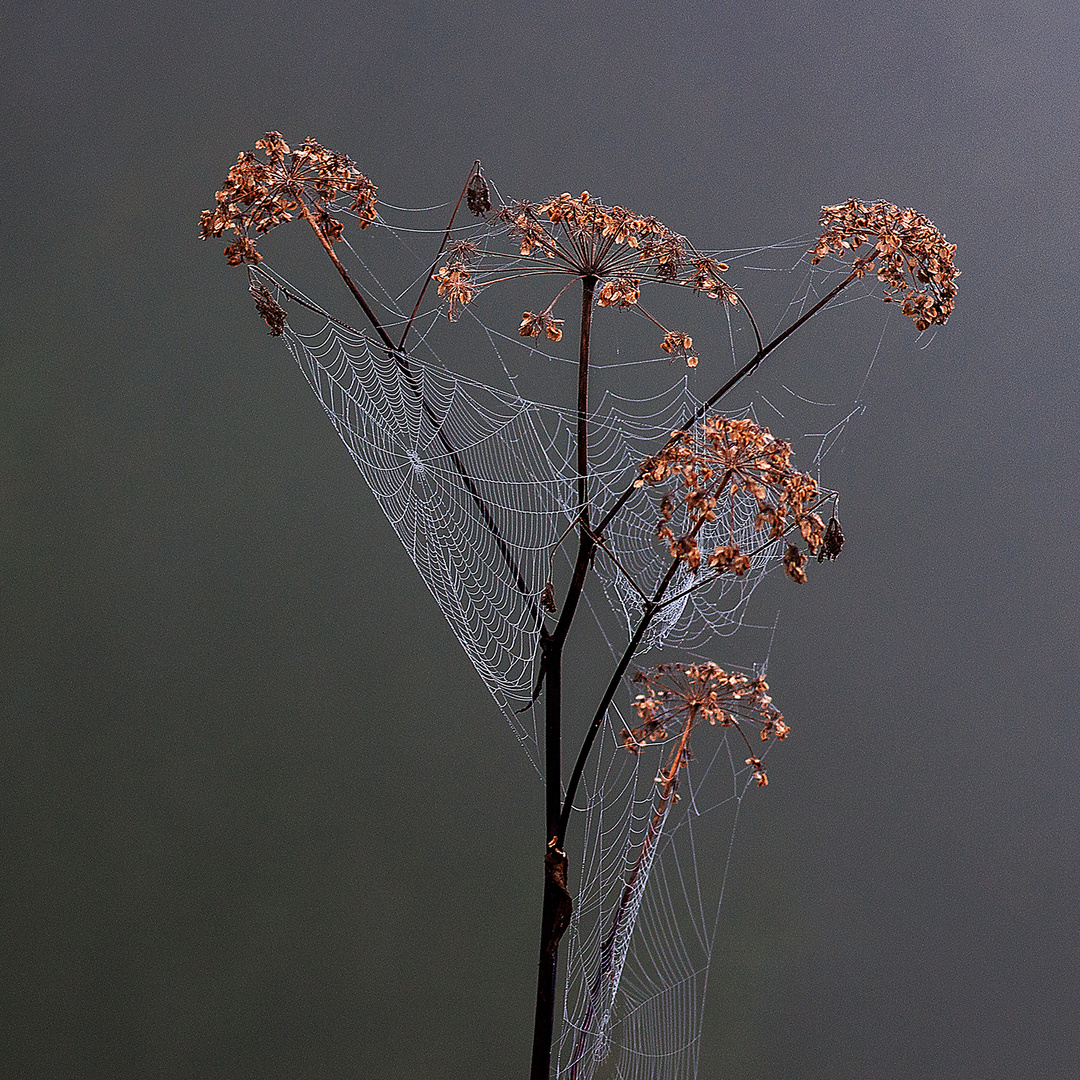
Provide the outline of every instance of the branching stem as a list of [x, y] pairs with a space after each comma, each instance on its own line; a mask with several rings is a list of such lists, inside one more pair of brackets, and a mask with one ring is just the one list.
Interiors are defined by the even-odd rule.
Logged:
[[453, 211], [434, 260], [425, 279], [398, 345], [398, 350], [403, 350], [409, 333], [414, 322], [425, 293], [438, 265], [439, 259], [447, 244], [458, 211], [473, 178], [479, 174], [481, 165], [480, 160], [476, 160], [463, 187]]
[[309, 224], [343, 280], [383, 341], [391, 351], [395, 350], [394, 344], [366, 299], [359, 290], [336, 254], [331, 243], [314, 218], [302, 197], [296, 195], [301, 215]]
[[[469, 474], [459, 453], [445, 433], [442, 424], [423, 395], [407, 354], [395, 345], [378, 318], [338, 257], [330, 242], [301, 197], [297, 196], [301, 215], [309, 224], [348, 288], [359, 304], [408, 381], [411, 389], [421, 397], [421, 408], [435, 426], [439, 441], [448, 454], [464, 485], [475, 505], [485, 526], [491, 534], [502, 558], [513, 576], [518, 590], [528, 596], [529, 589], [523, 574], [492, 513], [491, 509]], [[537, 625], [542, 625], [543, 616], [535, 601], [529, 598], [530, 609]]]
[[[579, 549], [570, 585], [554, 632], [540, 631], [545, 677], [545, 771], [548, 845], [545, 855], [545, 886], [531, 1080], [550, 1080], [558, 942], [569, 921], [571, 901], [566, 885], [565, 838], [574, 799], [597, 736], [612, 701], [655, 615], [663, 606], [664, 595], [681, 562], [675, 557], [651, 598], [643, 603], [643, 614], [606, 687], [581, 746], [565, 791], [561, 790], [561, 682], [562, 650], [582, 593], [596, 542], [636, 489], [633, 484], [613, 503], [596, 528], [590, 526], [588, 495], [588, 364], [592, 307], [596, 278], [583, 278], [577, 431], [577, 486]], [[863, 273], [859, 260], [849, 274], [824, 297], [764, 346], [753, 322], [758, 348], [753, 357], [688, 417], [679, 430], [690, 430], [705, 414], [760, 365], [767, 356]], [[667, 806], [676, 782], [674, 771], [667, 778], [658, 813]], [[696, 533], [704, 521], [699, 521], [692, 532]], [[673, 769], [677, 772], [678, 754]]]
[[566, 880], [566, 861], [560, 828], [562, 792], [561, 773], [561, 682], [563, 647], [585, 585], [595, 541], [589, 528], [588, 384], [592, 312], [597, 278], [583, 277], [578, 374], [577, 436], [577, 498], [579, 545], [571, 580], [554, 632], [541, 628], [541, 645], [545, 674], [545, 756], [546, 818], [545, 878], [531, 1075], [531, 1080], [548, 1080], [550, 1074], [559, 942], [570, 920], [571, 902]]
[[[862, 259], [857, 259], [851, 272], [825, 296], [766, 345], [760, 347], [752, 358], [741, 368], [716, 392], [690, 415], [677, 430], [688, 431], [703, 418], [707, 411], [713, 407], [740, 382], [754, 371], [771, 352], [833, 299], [854, 280], [862, 275]], [[605, 513], [595, 531], [601, 535], [608, 525], [636, 490], [632, 483]], [[669, 448], [676, 440], [674, 435], [661, 450]]]

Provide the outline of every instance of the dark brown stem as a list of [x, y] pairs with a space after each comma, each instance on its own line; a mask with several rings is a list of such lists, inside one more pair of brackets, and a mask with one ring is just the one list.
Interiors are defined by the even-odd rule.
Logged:
[[[607, 686], [583, 742], [563, 798], [559, 772], [556, 767], [560, 751], [562, 649], [581, 595], [596, 540], [636, 489], [632, 484], [615, 502], [595, 529], [590, 527], [588, 495], [588, 362], [592, 304], [596, 278], [584, 278], [579, 361], [577, 484], [579, 519], [579, 547], [571, 582], [555, 631], [550, 634], [542, 630], [541, 645], [545, 668], [546, 708], [546, 777], [548, 845], [545, 861], [545, 886], [531, 1080], [549, 1080], [554, 1013], [558, 942], [570, 918], [571, 902], [566, 887], [566, 857], [562, 850], [575, 794], [606, 712], [678, 567], [679, 559], [673, 561], [653, 596], [644, 606], [644, 613]], [[862, 273], [858, 262], [851, 272], [830, 292], [765, 346], [760, 343], [756, 354], [686, 420], [679, 430], [688, 430], [750, 373], [777, 347]], [[674, 788], [673, 775], [657, 812], [663, 809]]]
[[579, 546], [572, 577], [555, 630], [550, 633], [541, 629], [541, 646], [545, 676], [545, 767], [547, 842], [545, 853], [545, 879], [531, 1073], [531, 1080], [549, 1080], [555, 1008], [555, 990], [559, 941], [569, 922], [572, 907], [566, 881], [566, 858], [559, 829], [562, 804], [561, 763], [561, 673], [563, 648], [583, 590], [595, 544], [589, 527], [588, 382], [592, 311], [597, 278], [582, 278], [577, 427], [577, 503], [579, 526]]
[[[450, 457], [478, 511], [485, 526], [491, 534], [503, 560], [513, 577], [519, 592], [528, 594], [528, 586], [513, 554], [502, 535], [489, 507], [469, 475], [457, 450], [451, 443], [442, 428], [442, 423], [421, 394], [421, 408], [435, 426], [439, 441]], [[408, 381], [411, 389], [420, 395], [420, 387], [406, 354], [395, 346], [368, 303], [335, 253], [331, 244], [302, 199], [298, 198], [301, 215], [310, 225], [348, 288], [360, 305]], [[542, 624], [543, 616], [536, 603], [530, 600], [531, 612], [538, 626]]]
[[340, 275], [379, 335], [388, 348], [394, 350], [395, 346], [365, 298], [354, 283], [333, 249], [332, 245], [309, 211], [303, 199], [298, 196], [297, 200], [302, 217], [309, 223]]
[[480, 160], [476, 160], [463, 187], [451, 216], [438, 251], [422, 287], [398, 345], [398, 350], [403, 350], [409, 333], [413, 324], [427, 288], [438, 265], [438, 261], [448, 241], [458, 210], [470, 184], [479, 171], [481, 166]]
[[588, 473], [588, 384], [592, 309], [597, 279], [588, 276], [582, 280], [582, 302], [579, 365], [577, 421], [577, 493], [579, 532], [579, 547], [571, 580], [559, 619], [552, 636], [560, 651], [568, 633], [584, 586], [591, 555], [596, 546], [589, 526]]

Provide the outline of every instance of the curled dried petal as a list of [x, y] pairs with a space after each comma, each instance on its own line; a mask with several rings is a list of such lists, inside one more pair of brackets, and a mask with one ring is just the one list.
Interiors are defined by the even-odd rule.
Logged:
[[475, 170], [466, 187], [466, 200], [468, 208], [474, 216], [481, 217], [490, 211], [492, 207], [488, 185], [477, 161]]
[[680, 331], [667, 331], [661, 344], [661, 349], [670, 355], [672, 360], [683, 357], [689, 367], [695, 367], [698, 363], [699, 357], [692, 353], [693, 345], [693, 338]]
[[622, 308], [634, 307], [638, 302], [640, 294], [640, 284], [637, 280], [626, 278], [620, 278], [606, 283], [598, 291], [596, 297], [596, 303], [598, 307], [615, 306]]
[[806, 555], [793, 545], [789, 545], [782, 560], [786, 574], [798, 583], [806, 583], [807, 577], [804, 568], [807, 561]]

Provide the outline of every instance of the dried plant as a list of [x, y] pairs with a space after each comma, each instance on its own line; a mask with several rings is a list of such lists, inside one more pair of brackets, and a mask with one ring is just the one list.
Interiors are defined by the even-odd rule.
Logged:
[[[559, 943], [574, 910], [565, 840], [575, 796], [596, 739], [653, 620], [686, 592], [747, 575], [755, 561], [775, 561], [794, 582], [805, 582], [808, 558], [835, 561], [845, 540], [835, 513], [836, 495], [793, 466], [791, 446], [749, 418], [732, 419], [714, 408], [779, 346], [853, 282], [875, 271], [889, 301], [898, 302], [920, 331], [946, 321], [956, 302], [955, 249], [923, 215], [884, 203], [848, 202], [821, 210], [822, 233], [811, 251], [814, 264], [831, 254], [854, 254], [852, 269], [824, 296], [766, 343], [743, 296], [725, 277], [730, 268], [657, 220], [601, 201], [587, 192], [492, 207], [490, 188], [477, 161], [471, 169], [403, 333], [396, 343], [333, 249], [342, 237], [342, 205], [363, 229], [378, 219], [375, 187], [350, 159], [307, 138], [295, 151], [272, 131], [234, 164], [200, 226], [203, 238], [235, 234], [224, 254], [230, 265], [247, 266], [256, 309], [275, 336], [289, 332], [283, 298], [311, 307], [305, 298], [258, 274], [257, 237], [298, 216], [308, 223], [426, 415], [435, 416], [421, 393], [405, 343], [431, 281], [449, 319], [454, 320], [481, 293], [509, 279], [554, 275], [563, 279], [557, 291], [515, 319], [521, 337], [561, 341], [567, 319], [554, 317], [555, 305], [575, 280], [581, 288], [572, 519], [577, 545], [569, 581], [560, 599], [551, 580], [531, 592], [537, 654], [534, 702], [543, 697], [546, 810], [545, 879], [531, 1077], [546, 1080], [550, 1073]], [[591, 487], [589, 373], [594, 310], [634, 310], [657, 326], [661, 353], [695, 367], [701, 360], [688, 331], [664, 326], [643, 304], [643, 291], [659, 286], [680, 288], [744, 313], [756, 340], [756, 351], [627, 476], [624, 491], [604, 507]], [[785, 739], [790, 732], [761, 675], [726, 670], [711, 662], [665, 662], [632, 675], [638, 724], [621, 729], [622, 746], [638, 758], [659, 747], [652, 817], [613, 915], [569, 1071], [576, 1078], [590, 1040], [599, 1038], [603, 998], [617, 987], [618, 950], [631, 933], [662, 824], [678, 797], [679, 777], [692, 760], [690, 735], [701, 723], [735, 730], [747, 745], [749, 776], [759, 787], [769, 783], [756, 742]], [[640, 616], [596, 706], [564, 787], [562, 681], [564, 647], [597, 555], [613, 558], [606, 533], [634, 497], [658, 493], [655, 533], [670, 559], [654, 583], [632, 583], [641, 599]], [[507, 577], [523, 595], [533, 589], [481, 488], [440, 420], [435, 430], [445, 459], [497, 551]], [[490, 225], [487, 244], [450, 237], [461, 202]], [[736, 530], [736, 513], [749, 510], [753, 528]], [[827, 525], [819, 511], [828, 502], [834, 507]]]
[[[649, 743], [676, 741], [667, 764], [657, 776], [662, 800], [673, 794], [679, 772], [690, 760], [689, 735], [698, 722], [737, 728], [753, 756], [753, 748], [745, 734], [743, 724], [757, 725], [761, 742], [785, 739], [790, 732], [780, 712], [773, 706], [767, 682], [760, 676], [752, 677], [740, 672], [728, 672], [711, 662], [699, 664], [663, 663], [650, 670], [636, 672], [632, 681], [644, 687], [644, 692], [637, 695], [634, 706], [642, 723], [633, 729], [624, 729], [621, 736], [624, 747], [635, 755]], [[759, 758], [752, 756], [745, 763], [753, 766], [757, 786], [766, 786], [768, 782]]]
[[[673, 358], [680, 357], [691, 367], [698, 363], [690, 334], [664, 327], [641, 303], [641, 286], [656, 283], [681, 286], [732, 305], [740, 304], [738, 293], [722, 276], [729, 266], [697, 251], [687, 240], [658, 221], [619, 206], [607, 206], [586, 191], [575, 197], [565, 193], [538, 203], [516, 202], [499, 210], [494, 217], [517, 249], [516, 253], [490, 251], [472, 264], [452, 254], [435, 275], [449, 301], [448, 316], [453, 320], [482, 288], [511, 276], [551, 273], [596, 282], [595, 306], [635, 309], [664, 332], [660, 347]], [[524, 311], [519, 331], [522, 336], [545, 336], [558, 342], [564, 320], [554, 319], [552, 310], [564, 287], [543, 312]]]
[[[708, 416], [696, 432], [677, 432], [670, 444], [641, 465], [642, 476], [635, 484], [658, 485], [674, 477], [682, 486], [682, 496], [690, 529], [677, 537], [671, 527], [675, 500], [668, 494], [661, 501], [657, 537], [668, 540], [672, 557], [683, 561], [690, 570], [697, 571], [702, 561], [697, 535], [702, 526], [726, 514], [729, 522], [728, 543], [717, 546], [705, 559], [707, 566], [741, 576], [749, 570], [752, 562], [735, 541], [735, 510], [739, 493], [747, 493], [757, 501], [756, 527], [767, 540], [776, 540], [796, 528], [814, 555], [824, 542], [825, 524], [815, 510], [821, 500], [816, 480], [791, 468], [791, 447], [751, 420]], [[806, 574], [789, 572], [790, 576], [803, 583]]]
[[911, 209], [903, 209], [883, 201], [867, 204], [852, 199], [840, 205], [824, 207], [819, 220], [824, 231], [812, 251], [815, 263], [831, 251], [840, 254], [854, 252], [867, 243], [873, 243], [871, 253], [860, 260], [860, 273], [875, 271], [886, 289], [885, 302], [901, 302], [903, 314], [913, 319], [918, 330], [923, 331], [933, 324], [944, 325], [954, 308], [959, 272], [954, 263], [955, 248], [927, 218]]
[[341, 193], [349, 193], [353, 198], [350, 208], [358, 217], [361, 229], [376, 217], [376, 189], [347, 156], [328, 150], [310, 138], [293, 151], [278, 132], [270, 132], [255, 144], [257, 150], [262, 150], [268, 160], [264, 162], [251, 152], [242, 152], [228, 174], [223, 188], [216, 193], [215, 209], [203, 211], [200, 224], [203, 238], [219, 237], [229, 229], [238, 237], [224, 252], [229, 264], [257, 263], [263, 260], [250, 231], [263, 234], [292, 219], [295, 213], [310, 221], [315, 230], [332, 242], [341, 239], [343, 224], [331, 216], [328, 207]]

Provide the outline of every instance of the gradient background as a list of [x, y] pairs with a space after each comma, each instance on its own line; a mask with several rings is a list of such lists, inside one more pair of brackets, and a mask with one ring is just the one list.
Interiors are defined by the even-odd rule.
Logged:
[[390, 201], [417, 206], [450, 198], [476, 156], [505, 193], [534, 197], [583, 187], [652, 214], [704, 244], [729, 246], [777, 240], [813, 229], [820, 204], [877, 196], [922, 210], [957, 244], [963, 275], [957, 313], [927, 350], [895, 318], [867, 392], [870, 407], [828, 462], [827, 482], [844, 492], [845, 556], [784, 604], [769, 676], [796, 735], [770, 763], [773, 784], [743, 807], [704, 1025], [702, 1078], [1060, 1078], [1080, 1070], [1079, 745], [1077, 734], [1077, 241], [1080, 234], [1080, 14], [1074, 2], [614, 4], [252, 3], [10, 3], [0, 21], [4, 197], [0, 220], [0, 583], [3, 623], [0, 657], [0, 1074], [14, 1079], [523, 1077], [530, 1041], [540, 880], [541, 788], [288, 355], [261, 331], [239, 275], [197, 237], [197, 221], [236, 155], [270, 127], [351, 153]]

